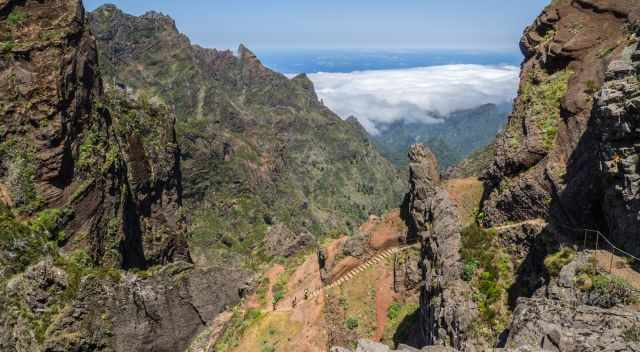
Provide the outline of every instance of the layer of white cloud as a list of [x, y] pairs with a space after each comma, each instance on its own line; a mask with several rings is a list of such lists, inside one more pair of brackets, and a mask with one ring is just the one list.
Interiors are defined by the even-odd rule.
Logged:
[[330, 108], [343, 118], [354, 115], [370, 133], [377, 133], [376, 124], [394, 122], [402, 119], [412, 121], [437, 122], [432, 112], [437, 111], [441, 116], [457, 110], [473, 108], [486, 103], [503, 103], [515, 98], [517, 90], [519, 68], [511, 66], [452, 65], [406, 69], [366, 71], [347, 73], [316, 73], [307, 75], [314, 83], [318, 94]]

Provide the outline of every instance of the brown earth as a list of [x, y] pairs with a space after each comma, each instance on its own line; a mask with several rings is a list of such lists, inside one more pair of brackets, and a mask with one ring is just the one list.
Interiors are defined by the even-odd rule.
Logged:
[[391, 305], [398, 296], [393, 289], [393, 272], [388, 270], [386, 267], [379, 267], [378, 269], [380, 273], [379, 279], [376, 286], [376, 321], [377, 325], [373, 339], [375, 341], [381, 341], [384, 335], [386, 325], [388, 318], [388, 310]]
[[[261, 304], [256, 293], [249, 297], [244, 308], [262, 309], [265, 315], [259, 319], [247, 330], [233, 352], [260, 351], [268, 345], [278, 351], [315, 352], [326, 351], [327, 347], [336, 343], [352, 342], [362, 334], [377, 341], [382, 340], [387, 322], [388, 307], [400, 296], [393, 291], [393, 267], [385, 260], [348, 281], [341, 287], [307, 300], [303, 299], [305, 290], [313, 292], [323, 286], [316, 254], [312, 253], [305, 256], [303, 262], [289, 273], [285, 265], [275, 264], [266, 271], [264, 276], [268, 281], [265, 305]], [[372, 217], [360, 228], [370, 235], [370, 242], [375, 243], [375, 248], [388, 248], [400, 243], [399, 238], [403, 235], [399, 211], [395, 210], [382, 217]], [[363, 260], [348, 256], [342, 256], [342, 248], [349, 237], [343, 236], [326, 244], [325, 248], [328, 264], [331, 269], [331, 282], [337, 280], [363, 263]], [[346, 314], [340, 300], [335, 297], [338, 292], [348, 295], [341, 298], [348, 300], [353, 311], [349, 314], [365, 314], [369, 317], [366, 331], [353, 332], [345, 327]], [[275, 312], [272, 308], [273, 287], [281, 275], [289, 275], [285, 297], [277, 304]], [[371, 305], [359, 304], [372, 299]]]
[[453, 179], [447, 180], [443, 182], [443, 187], [448, 191], [450, 198], [457, 208], [459, 218], [466, 224], [475, 220], [475, 216], [480, 206], [484, 188], [482, 183], [477, 177], [468, 177], [470, 178]]
[[640, 290], [640, 273], [632, 268], [626, 258], [613, 254], [609, 251], [605, 250], [599, 250], [595, 252], [595, 257], [597, 261], [597, 264], [600, 269], [608, 272], [610, 270], [612, 275], [623, 279], [636, 289]]
[[404, 222], [401, 218], [399, 209], [395, 209], [380, 217], [371, 216], [369, 220], [360, 227], [360, 231], [361, 231], [370, 235], [369, 245], [372, 249], [381, 250], [396, 246], [400, 243], [401, 238], [406, 234], [406, 226]]

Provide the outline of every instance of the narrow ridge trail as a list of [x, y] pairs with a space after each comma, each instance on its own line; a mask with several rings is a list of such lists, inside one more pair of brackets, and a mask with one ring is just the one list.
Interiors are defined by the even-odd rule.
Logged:
[[489, 228], [498, 231], [509, 230], [507, 229], [519, 227], [523, 225], [529, 224], [530, 225], [536, 225], [545, 226], [548, 224], [545, 220], [540, 218], [535, 218], [537, 219], [533, 219], [520, 222], [511, 224], [502, 225], [496, 226]]

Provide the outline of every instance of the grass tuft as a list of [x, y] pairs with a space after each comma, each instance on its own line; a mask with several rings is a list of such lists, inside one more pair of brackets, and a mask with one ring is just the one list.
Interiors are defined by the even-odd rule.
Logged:
[[573, 249], [569, 248], [564, 248], [559, 251], [546, 257], [544, 261], [545, 268], [546, 268], [549, 275], [553, 277], [558, 276], [560, 272], [563, 267], [571, 262], [575, 257], [576, 253]]

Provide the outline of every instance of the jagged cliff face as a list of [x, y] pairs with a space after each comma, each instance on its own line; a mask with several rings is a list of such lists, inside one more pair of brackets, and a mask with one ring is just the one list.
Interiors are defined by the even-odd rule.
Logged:
[[249, 277], [245, 271], [226, 268], [193, 268], [184, 235], [185, 227], [181, 212], [182, 184], [173, 116], [165, 105], [144, 95], [117, 88], [104, 90], [99, 72], [95, 42], [85, 22], [84, 11], [80, 0], [2, 0], [0, 6], [0, 350], [5, 351], [173, 351], [186, 349], [192, 337], [227, 306], [238, 302]]
[[217, 247], [219, 252], [260, 253], [260, 244], [272, 225], [285, 226], [296, 235], [311, 232], [316, 235], [332, 230], [351, 227], [367, 217], [369, 213], [378, 213], [400, 202], [402, 186], [392, 166], [379, 155], [360, 126], [342, 120], [319, 102], [309, 79], [304, 74], [290, 79], [263, 66], [253, 53], [241, 45], [236, 57], [231, 51], [218, 51], [191, 45], [188, 39], [177, 31], [173, 19], [157, 13], [148, 13], [139, 17], [130, 16], [111, 6], [105, 6], [90, 14], [90, 20], [98, 41], [101, 62], [106, 69], [106, 80], [123, 83], [157, 97], [177, 110], [178, 134], [184, 153], [185, 201], [194, 217], [194, 232], [193, 241], [197, 248], [207, 247], [207, 254]]
[[[601, 183], [603, 194], [602, 209], [604, 216], [605, 229], [620, 246], [633, 253], [640, 253], [640, 231], [638, 214], [640, 214], [640, 198], [638, 194], [638, 181], [640, 177], [638, 170], [640, 159], [637, 148], [638, 140], [640, 108], [640, 49], [637, 41], [629, 42], [609, 65], [602, 88], [596, 95], [596, 107], [594, 128], [600, 131], [599, 161], [602, 172]], [[640, 35], [640, 28], [636, 27], [635, 39]]]
[[[632, 249], [638, 250], [627, 240], [638, 237], [631, 228], [637, 228], [637, 211], [630, 210], [632, 189], [613, 191], [615, 183], [634, 183], [625, 172], [616, 173], [614, 164], [625, 163], [621, 148], [626, 151], [633, 147], [632, 134], [625, 137], [619, 135], [630, 125], [616, 122], [611, 116], [623, 116], [631, 111], [619, 110], [611, 111], [612, 105], [630, 102], [633, 97], [632, 68], [631, 57], [637, 45], [634, 28], [638, 15], [638, 3], [634, 1], [583, 1], [554, 1], [525, 32], [521, 45], [525, 58], [522, 69], [520, 91], [506, 130], [498, 139], [495, 162], [485, 176], [490, 189], [483, 207], [489, 223], [493, 224], [537, 218], [552, 218], [572, 227], [601, 229]], [[626, 87], [612, 81], [625, 78], [620, 76], [628, 76]], [[619, 91], [616, 97], [610, 95], [612, 85]], [[627, 158], [626, 170], [632, 169]]]
[[[173, 121], [167, 110], [141, 106], [134, 102], [123, 104], [117, 101], [126, 99], [104, 94], [98, 70], [95, 42], [84, 25], [84, 11], [79, 1], [53, 1], [49, 3], [5, 1], [0, 9], [2, 15], [3, 51], [0, 60], [0, 112], [2, 119], [0, 190], [2, 203], [12, 208], [21, 216], [32, 217], [45, 210], [59, 214], [57, 229], [62, 235], [56, 240], [67, 249], [89, 248], [96, 263], [117, 267], [141, 267], [169, 262], [177, 257], [187, 259], [189, 255], [183, 239], [178, 210], [181, 204], [181, 186]], [[143, 143], [142, 136], [148, 133], [152, 125], [158, 145]], [[122, 111], [108, 108], [111, 103], [124, 107]], [[139, 129], [129, 129], [134, 123]], [[158, 121], [149, 121], [152, 115]]]
[[475, 314], [474, 304], [466, 293], [470, 291], [468, 284], [461, 280], [462, 265], [460, 257], [461, 239], [461, 222], [447, 191], [440, 186], [439, 168], [435, 157], [432, 152], [420, 144], [412, 146], [409, 152], [410, 188], [403, 206], [404, 216], [409, 227], [409, 239], [418, 239], [422, 245], [421, 261], [420, 265], [422, 272], [419, 324], [417, 336], [420, 345], [443, 345], [464, 348], [473, 345], [471, 335], [467, 333]]
[[[436, 232], [437, 223], [451, 219], [447, 212], [436, 213], [433, 208], [447, 203], [430, 184], [435, 177], [419, 170], [430, 162], [412, 162], [411, 188], [405, 208], [410, 228], [423, 236], [423, 274], [425, 281], [422, 293], [420, 330], [428, 344], [447, 345], [463, 351], [475, 351], [494, 346], [512, 350], [587, 351], [624, 351], [638, 349], [637, 337], [640, 315], [627, 299], [637, 296], [634, 279], [603, 271], [599, 256], [583, 248], [583, 228], [600, 229], [617, 245], [638, 255], [638, 184], [637, 122], [640, 100], [638, 30], [640, 22], [640, 1], [562, 0], [552, 2], [525, 32], [521, 44], [525, 59], [522, 68], [520, 91], [506, 129], [498, 136], [493, 164], [484, 175], [486, 190], [476, 220], [486, 226], [448, 227], [452, 231]], [[416, 152], [416, 148], [409, 153], [412, 160], [426, 159]]]

